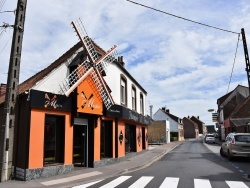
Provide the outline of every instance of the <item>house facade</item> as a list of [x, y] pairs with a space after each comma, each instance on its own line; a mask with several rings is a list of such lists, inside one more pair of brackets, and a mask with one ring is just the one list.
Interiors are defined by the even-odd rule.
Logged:
[[227, 120], [230, 121], [230, 125], [232, 132], [245, 133], [249, 133], [250, 131], [250, 112], [249, 108], [250, 104], [250, 98], [249, 96], [244, 100], [243, 100], [241, 104], [237, 106], [230, 116]]
[[162, 109], [158, 109], [154, 115], [153, 114], [153, 119], [156, 121], [165, 120], [169, 121], [170, 130], [169, 130], [171, 135], [172, 132], [178, 134], [178, 140], [180, 141], [184, 140], [184, 131], [183, 126], [182, 119], [177, 117], [170, 113], [169, 109], [167, 109], [163, 107]]
[[199, 136], [206, 135], [207, 131], [204, 121], [203, 123], [199, 118], [199, 116], [192, 116], [190, 119], [198, 125]]
[[185, 139], [192, 138], [198, 138], [199, 136], [199, 132], [198, 125], [188, 117], [184, 117], [183, 120], [184, 136]]
[[243, 85], [238, 85], [234, 90], [223, 96], [218, 99], [217, 100], [217, 104], [218, 108], [217, 112], [218, 114], [218, 118], [219, 130], [221, 139], [223, 139], [224, 140], [228, 133], [234, 131], [232, 125], [231, 127], [230, 119], [231, 115], [235, 110], [249, 95], [249, 91], [248, 87], [242, 86]]
[[[107, 77], [105, 84], [115, 104], [108, 109], [105, 107], [103, 99], [92, 76], [88, 76], [80, 81], [67, 97], [61, 91], [61, 84], [66, 77], [76, 70], [79, 77], [80, 73], [79, 69], [83, 61], [88, 61], [87, 54], [85, 50], [79, 42], [54, 62], [46, 68], [42, 70], [19, 85], [19, 89], [18, 102], [16, 108], [16, 119], [14, 144], [13, 177], [23, 180], [28, 180], [65, 173], [73, 170], [75, 166], [86, 167], [96, 167], [111, 164], [131, 156], [148, 148], [147, 138], [147, 127], [149, 123], [149, 119], [145, 116], [146, 92], [142, 87], [120, 64], [120, 57], [109, 66], [110, 72], [107, 71], [101, 74]], [[0, 101], [0, 112], [3, 113], [3, 109], [5, 97], [4, 92], [1, 92]], [[95, 49], [100, 56], [106, 52], [94, 43]]]

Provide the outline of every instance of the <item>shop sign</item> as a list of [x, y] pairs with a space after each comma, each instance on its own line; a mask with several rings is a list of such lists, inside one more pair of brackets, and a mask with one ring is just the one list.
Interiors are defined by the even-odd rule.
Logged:
[[52, 109], [56, 110], [65, 111], [71, 111], [72, 102], [70, 97], [67, 97], [63, 95], [54, 94], [52, 93], [35, 90], [31, 90], [30, 93], [30, 106], [34, 108]]
[[138, 122], [144, 124], [150, 124], [150, 118], [144, 116], [138, 113], [127, 108], [120, 105], [112, 105], [110, 109], [106, 111], [106, 115], [109, 116], [113, 117], [122, 118], [133, 121]]
[[77, 88], [77, 112], [95, 114], [102, 115], [103, 113], [103, 106], [101, 97], [98, 91], [97, 90], [95, 85], [90, 77], [87, 77]]

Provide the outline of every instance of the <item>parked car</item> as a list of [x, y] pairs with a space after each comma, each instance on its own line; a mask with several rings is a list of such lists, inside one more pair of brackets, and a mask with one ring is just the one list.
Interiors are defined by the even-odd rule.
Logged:
[[205, 137], [205, 142], [208, 143], [215, 143], [215, 135], [213, 134], [207, 134]]
[[221, 156], [227, 156], [229, 160], [231, 160], [235, 157], [246, 157], [250, 158], [250, 133], [229, 133], [224, 141], [221, 146], [220, 153]]

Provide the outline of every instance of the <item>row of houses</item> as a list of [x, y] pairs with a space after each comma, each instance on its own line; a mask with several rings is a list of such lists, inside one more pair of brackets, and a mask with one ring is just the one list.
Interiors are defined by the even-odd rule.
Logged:
[[148, 128], [149, 140], [149, 142], [155, 143], [156, 142], [161, 142], [161, 143], [165, 142], [167, 143], [174, 140], [181, 141], [191, 138], [198, 138], [202, 135], [205, 135], [207, 132], [207, 127], [199, 118], [199, 116], [195, 116], [180, 118], [170, 113], [170, 110], [164, 107], [162, 108], [157, 110], [153, 117], [152, 117], [154, 121], [152, 122]]
[[220, 139], [224, 140], [228, 133], [232, 132], [249, 133], [250, 131], [250, 109], [249, 107], [250, 105], [249, 88], [241, 85], [238, 85], [237, 87], [230, 92], [217, 99], [217, 107], [218, 107], [217, 111], [218, 117], [217, 121]]
[[[15, 108], [10, 110], [10, 115], [15, 114], [15, 125], [9, 127], [15, 131], [13, 146], [13, 158], [7, 159], [12, 162], [12, 178], [24, 180], [30, 180], [70, 172], [76, 166], [93, 168], [118, 162], [148, 149], [148, 143], [153, 141], [168, 142], [175, 140], [181, 141], [187, 138], [196, 138], [207, 132], [204, 124], [197, 116], [187, 117], [181, 119], [173, 115], [165, 108], [159, 109], [152, 118], [146, 114], [147, 91], [134, 78], [126, 69], [122, 56], [117, 57], [108, 55], [113, 49], [106, 51], [89, 38], [84, 36], [83, 40], [88, 40], [87, 45], [92, 44], [91, 50], [87, 48], [83, 41], [79, 42], [52, 63], [48, 62], [48, 66], [23, 82], [18, 87], [18, 94], [16, 100]], [[6, 84], [0, 84], [0, 122], [7, 125], [2, 114], [6, 113], [4, 106], [6, 95]], [[102, 61], [103, 56], [111, 60], [108, 66], [96, 63]], [[3, 130], [0, 137], [4, 138]], [[92, 59], [93, 54], [96, 62]]]

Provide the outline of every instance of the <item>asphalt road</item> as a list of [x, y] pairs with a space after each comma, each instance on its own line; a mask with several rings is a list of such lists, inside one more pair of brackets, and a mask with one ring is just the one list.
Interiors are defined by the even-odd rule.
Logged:
[[[250, 181], [247, 177], [247, 171], [243, 169], [249, 169], [249, 160], [238, 160], [230, 162], [225, 158], [219, 156], [219, 145], [204, 144], [202, 140], [192, 140], [182, 144], [160, 159], [147, 168], [130, 173], [106, 179], [89, 187], [111, 187], [123, 188], [132, 187], [139, 188], [143, 187], [150, 188], [164, 187], [177, 188], [194, 188], [192, 187], [201, 188], [245, 188], [250, 187]], [[86, 185], [82, 185], [82, 188], [87, 187]]]

